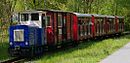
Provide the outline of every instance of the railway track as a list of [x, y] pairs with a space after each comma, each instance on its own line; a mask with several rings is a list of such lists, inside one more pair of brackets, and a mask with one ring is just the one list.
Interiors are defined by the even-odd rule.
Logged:
[[0, 63], [23, 63], [25, 59], [26, 58], [18, 57], [12, 59], [6, 60]]
[[127, 31], [122, 33], [125, 34], [125, 35], [130, 34], [130, 31]]

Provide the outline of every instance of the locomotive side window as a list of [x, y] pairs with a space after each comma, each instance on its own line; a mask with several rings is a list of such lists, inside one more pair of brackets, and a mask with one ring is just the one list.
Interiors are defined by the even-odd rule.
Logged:
[[28, 21], [29, 19], [29, 14], [21, 14], [21, 21]]
[[38, 21], [39, 19], [39, 14], [37, 13], [32, 13], [31, 16], [31, 21]]

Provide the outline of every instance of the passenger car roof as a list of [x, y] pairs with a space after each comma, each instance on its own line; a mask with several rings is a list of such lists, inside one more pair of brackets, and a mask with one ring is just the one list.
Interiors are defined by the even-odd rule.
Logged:
[[115, 16], [105, 16], [108, 18], [115, 18]]
[[100, 18], [102, 17], [102, 18], [106, 17], [106, 15], [94, 14], [87, 14], [77, 13], [73, 13], [79, 17], [92, 17], [92, 16]]
[[[41, 13], [45, 11], [46, 13], [46, 11], [55, 12], [66, 13], [70, 13], [74, 14], [78, 17], [93, 17], [91, 16], [102, 18], [106, 17], [109, 18], [115, 18], [115, 16], [101, 15], [99, 14], [89, 14], [79, 13], [66, 11], [58, 10], [48, 10], [39, 9], [35, 10], [29, 10], [22, 12], [19, 13]], [[116, 16], [116, 17], [121, 18], [125, 18], [121, 16]]]
[[79, 17], [92, 17], [92, 15], [91, 14], [87, 14], [77, 13], [72, 13]]
[[93, 14], [94, 17], [103, 18], [107, 16], [108, 15], [103, 15], [97, 14]]

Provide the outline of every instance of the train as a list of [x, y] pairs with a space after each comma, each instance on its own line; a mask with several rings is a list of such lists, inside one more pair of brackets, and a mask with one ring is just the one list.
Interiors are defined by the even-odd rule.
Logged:
[[25, 11], [17, 13], [17, 17], [18, 23], [17, 25], [11, 25], [9, 28], [9, 54], [12, 56], [32, 56], [39, 55], [44, 53], [44, 49], [65, 47], [66, 44], [70, 44], [75, 45], [80, 43], [78, 42], [88, 39], [93, 39], [97, 37], [103, 37], [113, 35], [117, 35], [122, 33], [123, 31], [124, 33], [124, 17], [122, 16], [111, 16], [107, 15], [91, 14], [87, 14], [72, 12], [63, 11], [59, 10], [29, 10]]

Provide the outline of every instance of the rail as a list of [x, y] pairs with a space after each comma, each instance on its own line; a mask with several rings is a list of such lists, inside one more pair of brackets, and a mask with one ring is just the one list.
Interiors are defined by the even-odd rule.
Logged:
[[19, 63], [24, 61], [26, 59], [21, 57], [17, 57], [15, 58], [3, 61], [0, 63]]

